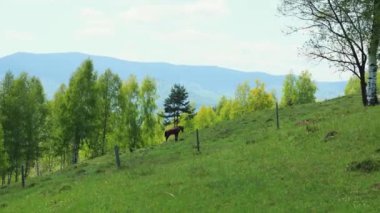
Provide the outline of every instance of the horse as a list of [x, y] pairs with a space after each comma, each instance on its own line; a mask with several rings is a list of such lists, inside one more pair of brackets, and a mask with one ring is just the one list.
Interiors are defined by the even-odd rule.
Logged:
[[175, 127], [171, 129], [165, 131], [165, 135], [166, 141], [167, 141], [171, 134], [172, 136], [174, 133], [175, 137], [175, 141], [178, 141], [178, 135], [180, 131], [183, 132], [184, 132], [184, 127], [182, 126], [179, 126]]

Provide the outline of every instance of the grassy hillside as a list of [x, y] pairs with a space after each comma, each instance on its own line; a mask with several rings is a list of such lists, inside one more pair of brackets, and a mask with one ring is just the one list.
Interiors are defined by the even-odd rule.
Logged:
[[[214, 127], [200, 131], [202, 153], [197, 155], [194, 149], [195, 133], [187, 132], [180, 137], [184, 139], [177, 143], [172, 141], [150, 149], [140, 150], [132, 155], [128, 153], [122, 154], [122, 169], [116, 170], [114, 164], [114, 156], [110, 155], [84, 162], [79, 165], [54, 174], [28, 180], [28, 187], [22, 190], [19, 184], [0, 189], [0, 212], [196, 212], [367, 212], [380, 212], [380, 172], [378, 172], [380, 156], [380, 120], [380, 107], [362, 108], [359, 97], [345, 97], [320, 103], [281, 109], [281, 129], [276, 131], [273, 110], [248, 114], [239, 119], [223, 122]], [[331, 137], [325, 137], [329, 132]]]

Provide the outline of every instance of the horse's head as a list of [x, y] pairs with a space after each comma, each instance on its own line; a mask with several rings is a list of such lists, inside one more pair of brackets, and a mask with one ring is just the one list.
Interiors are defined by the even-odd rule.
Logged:
[[183, 132], [184, 132], [184, 127], [182, 126], [178, 126], [179, 129]]

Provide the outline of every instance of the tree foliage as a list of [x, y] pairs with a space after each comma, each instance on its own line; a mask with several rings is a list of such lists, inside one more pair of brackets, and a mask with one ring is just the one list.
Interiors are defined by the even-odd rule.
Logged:
[[291, 106], [295, 104], [296, 104], [297, 93], [296, 84], [297, 79], [295, 75], [293, 74], [289, 74], [287, 75], [286, 76], [283, 84], [283, 88], [282, 90], [283, 94], [281, 100], [281, 105], [284, 106]]
[[[183, 85], [175, 84], [171, 89], [171, 91], [168, 98], [165, 99], [164, 107], [165, 113], [166, 123], [173, 123], [175, 127], [176, 126], [178, 125], [180, 116], [183, 113], [187, 113], [191, 115], [192, 115], [194, 111], [195, 110], [191, 108], [190, 102], [188, 99], [188, 93]], [[174, 120], [170, 121], [170, 119]]]
[[140, 91], [141, 121], [141, 130], [143, 133], [143, 146], [156, 144], [156, 136], [157, 128], [159, 128], [157, 117], [155, 113], [157, 109], [156, 101], [158, 97], [157, 93], [157, 89], [155, 80], [147, 76], [142, 82]]
[[194, 118], [194, 126], [199, 129], [209, 127], [216, 123], [216, 114], [212, 107], [202, 106], [199, 110]]
[[67, 123], [70, 135], [72, 154], [72, 163], [75, 164], [79, 161], [79, 150], [84, 142], [91, 143], [95, 142], [92, 137], [94, 133], [93, 130], [96, 129], [96, 107], [97, 101], [96, 86], [96, 79], [97, 77], [92, 64], [91, 60], [85, 60], [77, 70], [71, 77], [67, 91], [67, 105], [68, 123]]
[[302, 71], [296, 83], [296, 89], [297, 93], [296, 99], [296, 103], [299, 104], [314, 103], [316, 99], [315, 95], [317, 88], [316, 84], [311, 80], [311, 73], [307, 71]]
[[139, 88], [137, 80], [135, 76], [131, 75], [128, 79], [123, 85], [121, 91], [121, 96], [122, 100], [121, 105], [123, 120], [124, 121], [123, 125], [125, 125], [126, 138], [128, 141], [128, 147], [131, 152], [138, 148], [142, 147], [141, 131], [140, 127], [139, 110]]
[[273, 107], [275, 102], [274, 95], [271, 94], [265, 91], [265, 84], [263, 83], [258, 80], [256, 80], [256, 86], [250, 90], [248, 98], [248, 101], [249, 111], [256, 111], [265, 109]]
[[99, 125], [101, 138], [100, 151], [104, 156], [107, 143], [108, 133], [113, 129], [115, 124], [113, 116], [118, 109], [120, 105], [119, 103], [120, 91], [122, 83], [118, 75], [114, 74], [111, 70], [107, 69], [102, 75], [100, 75], [97, 81], [97, 92], [99, 93], [98, 100], [98, 109]]
[[312, 81], [311, 77], [311, 73], [307, 71], [302, 71], [300, 75], [301, 76], [296, 77], [295, 75], [291, 74], [287, 75], [284, 81], [283, 88], [282, 92], [283, 92], [281, 103], [282, 106], [291, 106], [295, 104], [300, 104], [311, 103], [315, 102], [316, 99], [315, 94], [317, 90], [317, 88], [316, 84]]
[[302, 31], [310, 34], [310, 38], [305, 44], [304, 53], [314, 59], [325, 60], [331, 63], [335, 70], [351, 72], [360, 79], [362, 99], [363, 105], [367, 105], [367, 97], [365, 75], [364, 75], [367, 58], [367, 48], [371, 33], [371, 23], [373, 12], [371, 5], [374, 2], [370, 0], [347, 0], [343, 1], [333, 0], [317, 0], [313, 1], [297, 0], [283, 0], [280, 9], [283, 15], [294, 17], [301, 20], [302, 25], [293, 27], [292, 31]]

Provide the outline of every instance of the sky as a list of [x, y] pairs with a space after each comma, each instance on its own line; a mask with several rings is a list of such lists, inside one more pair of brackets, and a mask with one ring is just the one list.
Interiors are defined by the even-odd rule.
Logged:
[[108, 56], [134, 61], [149, 62], [167, 62], [175, 64], [198, 65], [212, 65], [246, 71], [260, 71], [278, 75], [291, 73], [298, 74], [304, 70], [309, 70], [312, 74], [314, 80], [325, 81], [333, 81], [346, 80], [351, 76], [347, 73], [337, 72], [326, 63], [311, 60], [299, 54], [299, 49], [307, 39], [307, 35], [297, 34], [287, 35], [284, 31], [295, 21], [282, 17], [276, 10], [282, 0], [119, 0], [0, 0], [0, 57], [19, 52], [49, 53], [62, 52], [81, 52], [89, 54]]

